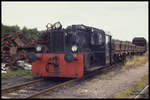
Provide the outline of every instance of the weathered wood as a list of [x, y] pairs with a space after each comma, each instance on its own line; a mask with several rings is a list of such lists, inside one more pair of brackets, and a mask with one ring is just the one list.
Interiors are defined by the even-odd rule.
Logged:
[[2, 34], [2, 41], [1, 39], [2, 44], [1, 48], [2, 54], [2, 62], [6, 63], [6, 64], [10, 65], [9, 67], [13, 66], [13, 64], [15, 64], [17, 60], [22, 59], [26, 61], [28, 61], [27, 58], [27, 51], [24, 51], [32, 48], [34, 48], [34, 47], [36, 43], [36, 41], [32, 38], [28, 38], [22, 33], [17, 33], [11, 32], [7, 34]]

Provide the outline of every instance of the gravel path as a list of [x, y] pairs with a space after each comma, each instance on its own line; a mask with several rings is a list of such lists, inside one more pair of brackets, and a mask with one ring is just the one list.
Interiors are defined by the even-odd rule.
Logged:
[[117, 71], [119, 72], [113, 76], [108, 76], [107, 78], [101, 79], [100, 80], [100, 76], [95, 76], [95, 77], [91, 79], [75, 85], [64, 88], [60, 90], [41, 97], [42, 98], [113, 98], [114, 94], [118, 93], [119, 92], [124, 89], [129, 87], [132, 86], [132, 82], [141, 77], [145, 74], [148, 73], [148, 63], [147, 63], [143, 65], [135, 68], [133, 69], [128, 70], [124, 72]]

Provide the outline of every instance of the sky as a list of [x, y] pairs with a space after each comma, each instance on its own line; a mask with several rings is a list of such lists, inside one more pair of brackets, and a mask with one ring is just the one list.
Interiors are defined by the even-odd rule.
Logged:
[[77, 24], [82, 24], [98, 28], [110, 33], [114, 39], [124, 40], [132, 41], [132, 40], [135, 36], [138, 37], [144, 37], [147, 41], [148, 39], [148, 34], [149, 36], [148, 29], [148, 2], [3, 2], [5, 1], [1, 2], [2, 6], [1, 5], [2, 11], [2, 23], [5, 25], [17, 25], [22, 28], [25, 26], [28, 28], [36, 28], [39, 30], [46, 30], [46, 26], [48, 23], [52, 23], [52, 24], [58, 21], [60, 21], [64, 28], [70, 25]]

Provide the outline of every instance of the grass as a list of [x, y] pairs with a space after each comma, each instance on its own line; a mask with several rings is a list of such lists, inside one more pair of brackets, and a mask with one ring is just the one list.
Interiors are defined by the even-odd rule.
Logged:
[[99, 76], [99, 79], [107, 79], [105, 78], [110, 77], [114, 75], [116, 73], [114, 72], [108, 72], [110, 73], [103, 74]]
[[12, 78], [18, 76], [22, 76], [26, 74], [29, 74], [33, 71], [29, 70], [19, 69], [17, 70], [8, 70], [8, 72], [6, 73], [1, 73], [1, 77], [2, 79], [7, 78]]
[[24, 76], [24, 78], [29, 80], [33, 79], [33, 76], [31, 75], [26, 75], [28, 76]]
[[[139, 55], [134, 56], [130, 58], [128, 57], [125, 63], [124, 67], [121, 68], [117, 70], [113, 71], [103, 74], [102, 74], [99, 76], [97, 76], [101, 79], [106, 79], [108, 77], [114, 76], [116, 73], [123, 72], [130, 69], [131, 68], [139, 67], [141, 65], [145, 64], [148, 60], [148, 53], [147, 52], [141, 56]], [[119, 67], [121, 66], [116, 66]]]
[[145, 87], [148, 83], [148, 74], [145, 75], [141, 78], [136, 80], [136, 81], [133, 82], [133, 87], [127, 88], [120, 92], [115, 95], [115, 98], [133, 98], [139, 94]]
[[[141, 92], [148, 83], [148, 74], [147, 74], [142, 77], [143, 78], [138, 79], [135, 81], [134, 82], [132, 85], [133, 85], [133, 87], [127, 88], [122, 91], [114, 96], [116, 97], [114, 98], [133, 98]], [[134, 68], [141, 66], [147, 62], [148, 60], [148, 52], [143, 55], [142, 56], [138, 55], [134, 56], [131, 58], [127, 58], [125, 65], [122, 69], [122, 71], [126, 71], [127, 69]]]
[[145, 54], [141, 56], [139, 55], [134, 56], [131, 58], [127, 57], [125, 64], [125, 67], [122, 69], [125, 70], [131, 68], [139, 67], [141, 65], [145, 64], [148, 60], [148, 53], [146, 52]]

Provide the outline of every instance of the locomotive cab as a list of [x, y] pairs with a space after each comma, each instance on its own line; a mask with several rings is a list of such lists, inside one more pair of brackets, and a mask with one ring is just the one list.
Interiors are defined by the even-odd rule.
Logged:
[[105, 34], [107, 33], [102, 30], [96, 29], [97, 28], [92, 28], [92, 30], [90, 40], [90, 44], [91, 52], [89, 52], [84, 54], [85, 60], [85, 64], [84, 62], [85, 67], [85, 71], [93, 71], [93, 70], [101, 68], [107, 65], [110, 65], [112, 62], [112, 56], [111, 47], [112, 49], [111, 44], [111, 35]]

